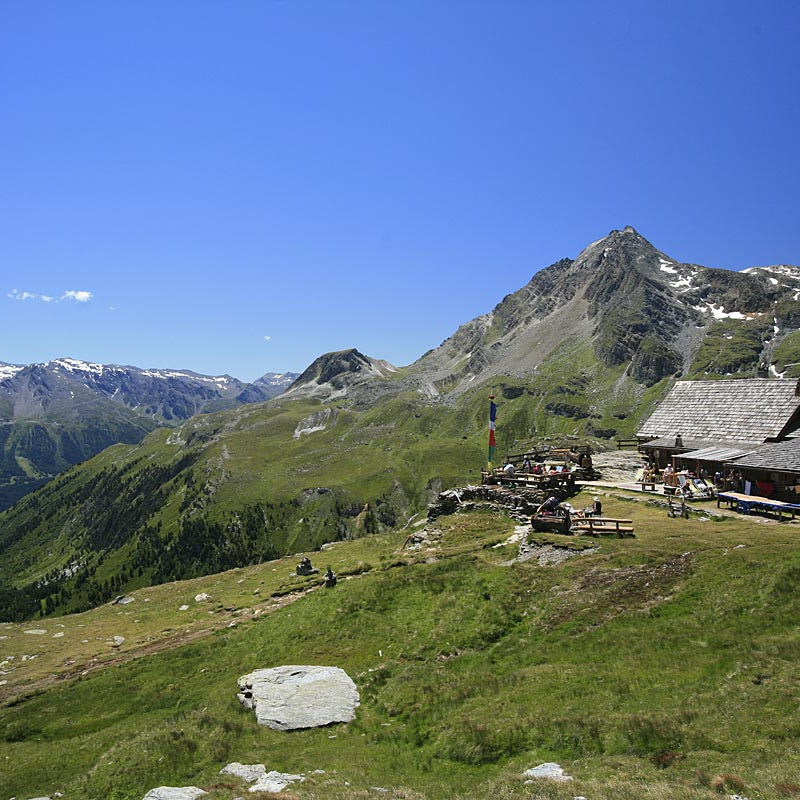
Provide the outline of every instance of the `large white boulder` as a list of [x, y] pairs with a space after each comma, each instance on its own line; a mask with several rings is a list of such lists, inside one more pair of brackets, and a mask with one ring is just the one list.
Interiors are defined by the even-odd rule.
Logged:
[[535, 767], [527, 770], [522, 774], [529, 779], [526, 783], [532, 782], [530, 779], [547, 779], [558, 782], [566, 782], [574, 780], [571, 776], [567, 775], [563, 769], [559, 764], [552, 762], [547, 762]]
[[358, 691], [354, 683], [341, 668], [326, 666], [299, 666], [294, 665], [256, 670], [238, 679], [239, 699], [245, 707], [254, 709], [258, 724], [265, 725], [275, 730], [291, 730], [324, 726], [335, 723], [351, 721], [360, 702]]

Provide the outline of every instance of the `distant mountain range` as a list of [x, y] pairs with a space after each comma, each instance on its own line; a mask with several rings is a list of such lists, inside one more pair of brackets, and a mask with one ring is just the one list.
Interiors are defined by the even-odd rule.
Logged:
[[65, 357], [45, 363], [25, 365], [0, 364], [0, 509], [5, 508], [21, 496], [72, 464], [82, 461], [115, 442], [134, 443], [158, 426], [177, 424], [195, 415], [267, 400], [282, 392], [298, 375], [269, 373], [252, 383], [244, 383], [227, 375], [209, 376], [178, 370], [141, 369], [136, 367], [97, 364]]
[[[114, 404], [141, 425], [177, 408], [207, 410], [229, 402], [237, 407], [193, 417], [171, 429], [153, 431], [140, 446], [108, 449], [0, 514], [0, 583], [14, 583], [7, 596], [29, 608], [76, 610], [97, 603], [123, 587], [182, 578], [321, 546], [326, 542], [403, 525], [420, 514], [441, 488], [478, 480], [485, 461], [488, 395], [496, 396], [498, 455], [523, 451], [535, 445], [584, 439], [601, 448], [615, 436], [630, 436], [678, 378], [728, 379], [744, 377], [796, 378], [800, 370], [800, 268], [783, 264], [734, 272], [675, 261], [629, 227], [590, 244], [574, 259], [563, 259], [537, 272], [521, 290], [507, 296], [490, 312], [462, 325], [452, 336], [408, 366], [397, 367], [353, 349], [320, 355], [275, 401], [242, 405], [245, 388], [214, 399], [203, 394], [219, 379], [207, 379], [178, 407], [154, 391], [148, 404], [131, 390], [132, 406]], [[62, 365], [60, 373], [81, 375], [67, 391], [77, 391], [90, 377]], [[24, 403], [35, 412], [35, 381], [31, 378]]]

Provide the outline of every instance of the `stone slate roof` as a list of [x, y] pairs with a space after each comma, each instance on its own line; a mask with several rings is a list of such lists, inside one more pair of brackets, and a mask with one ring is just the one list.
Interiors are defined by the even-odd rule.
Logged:
[[751, 445], [747, 446], [743, 445], [736, 447], [729, 445], [720, 445], [718, 446], [710, 446], [688, 452], [677, 454], [676, 458], [690, 460], [718, 462], [725, 462], [734, 460], [749, 454], [755, 449], [756, 445]]
[[695, 451], [715, 447], [737, 448], [742, 452], [749, 452], [754, 448], [754, 444], [750, 443], [722, 440], [695, 439], [683, 437], [681, 446], [675, 446], [675, 435], [645, 441], [639, 443], [639, 449], [643, 451], [654, 449], [662, 449], [673, 450], [676, 454], [681, 456], [688, 455], [690, 451]]
[[796, 394], [797, 384], [790, 380], [743, 379], [711, 381], [678, 381], [667, 396], [638, 432], [641, 437], [672, 437], [673, 444], [676, 433], [682, 434], [684, 441], [701, 440], [712, 442], [726, 440], [742, 443], [761, 443], [784, 436], [799, 423], [800, 397]]
[[800, 439], [788, 439], [783, 441], [762, 445], [743, 457], [737, 458], [731, 463], [737, 467], [741, 467], [774, 471], [800, 473]]

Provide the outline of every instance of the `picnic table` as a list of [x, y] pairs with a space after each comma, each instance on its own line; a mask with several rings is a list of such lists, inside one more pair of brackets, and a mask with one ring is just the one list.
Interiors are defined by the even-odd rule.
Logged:
[[627, 535], [633, 535], [634, 528], [631, 519], [623, 518], [615, 518], [599, 516], [587, 516], [576, 522], [572, 527], [573, 531], [588, 533], [592, 535], [605, 535], [614, 534], [621, 538]]
[[800, 509], [800, 504], [788, 503], [756, 495], [748, 495], [735, 492], [722, 492], [717, 494], [717, 506], [721, 508], [721, 503], [726, 503], [728, 507], [744, 513], [760, 512], [765, 513], [776, 513], [781, 521], [784, 512], [790, 514], [793, 520]]

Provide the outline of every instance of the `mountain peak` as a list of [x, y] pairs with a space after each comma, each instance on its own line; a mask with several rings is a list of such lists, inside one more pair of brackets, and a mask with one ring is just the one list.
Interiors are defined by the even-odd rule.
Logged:
[[345, 393], [354, 384], [388, 377], [390, 373], [396, 372], [396, 368], [387, 362], [368, 357], [355, 348], [326, 353], [314, 360], [287, 391], [287, 394], [305, 394], [324, 397], [330, 399]]

